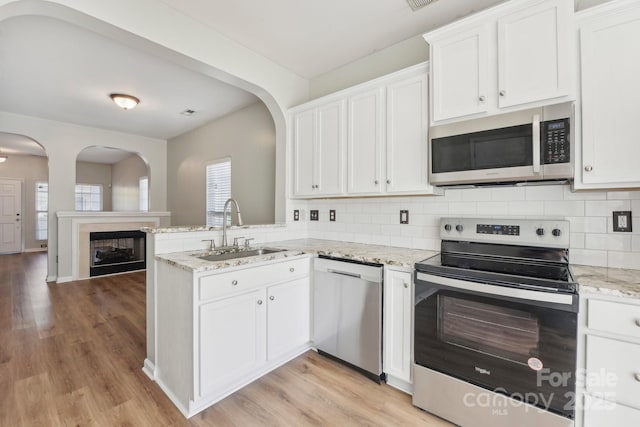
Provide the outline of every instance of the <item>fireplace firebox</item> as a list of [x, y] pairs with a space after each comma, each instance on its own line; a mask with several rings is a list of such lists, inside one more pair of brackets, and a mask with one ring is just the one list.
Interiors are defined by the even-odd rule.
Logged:
[[140, 270], [146, 269], [146, 235], [143, 231], [131, 230], [129, 231], [91, 232], [89, 237], [90, 241], [90, 277]]

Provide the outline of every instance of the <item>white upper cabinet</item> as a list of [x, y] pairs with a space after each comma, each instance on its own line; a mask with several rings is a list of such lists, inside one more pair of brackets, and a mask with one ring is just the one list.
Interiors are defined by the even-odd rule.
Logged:
[[386, 138], [386, 193], [405, 193], [433, 191], [428, 182], [428, 146], [427, 105], [427, 75], [419, 75], [387, 86], [386, 101], [387, 105]]
[[488, 30], [486, 26], [480, 26], [432, 43], [433, 103], [432, 104], [433, 120], [437, 121], [477, 114], [486, 112], [488, 107], [487, 98], [489, 92], [488, 69]]
[[640, 38], [640, 4], [636, 1], [619, 1], [592, 8], [578, 15], [580, 55], [580, 91], [578, 114], [578, 129], [581, 133], [582, 150], [576, 150], [576, 174], [574, 183], [575, 189], [621, 188], [640, 187], [640, 121], [637, 114], [640, 95], [640, 55], [636, 46]]
[[348, 193], [362, 195], [382, 193], [384, 187], [381, 182], [382, 170], [382, 145], [384, 134], [384, 91], [380, 88], [376, 88], [349, 98], [348, 117], [348, 179], [347, 189]]
[[294, 179], [294, 195], [302, 197], [307, 196], [316, 196], [339, 195], [344, 193], [344, 161], [345, 133], [344, 102], [340, 101], [299, 112], [293, 116]]
[[438, 190], [428, 184], [428, 86], [426, 63], [417, 65], [291, 109], [293, 159], [292, 172], [293, 184], [292, 189], [293, 197], [370, 196], [393, 194], [436, 194]]
[[573, 0], [529, 0], [507, 2], [423, 35], [430, 46], [431, 94], [431, 124], [436, 125], [568, 101], [572, 100], [570, 78], [574, 69], [572, 52], [573, 22]]
[[569, 94], [569, 37], [566, 26], [572, 22], [573, 2], [559, 1], [546, 1], [499, 18], [497, 22], [498, 30], [498, 104], [500, 108], [516, 106], [543, 100], [563, 97]]

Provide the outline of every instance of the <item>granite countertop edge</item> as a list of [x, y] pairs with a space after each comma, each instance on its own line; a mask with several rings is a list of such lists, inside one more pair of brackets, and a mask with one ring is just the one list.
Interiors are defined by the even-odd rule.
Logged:
[[610, 296], [636, 299], [640, 300], [640, 270], [603, 267], [576, 265], [571, 265], [575, 281], [579, 284], [578, 288], [580, 294]]

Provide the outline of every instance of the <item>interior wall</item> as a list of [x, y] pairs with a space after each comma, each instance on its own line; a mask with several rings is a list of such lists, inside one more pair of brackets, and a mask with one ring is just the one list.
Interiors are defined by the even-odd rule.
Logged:
[[143, 160], [136, 154], [132, 155], [115, 164], [112, 165], [111, 170], [112, 198], [112, 207], [113, 211], [139, 211], [139, 179], [148, 175], [147, 166]]
[[10, 155], [7, 161], [0, 164], [0, 178], [13, 178], [22, 180], [22, 203], [23, 207], [22, 216], [23, 237], [24, 239], [23, 246], [25, 250], [40, 250], [42, 245], [48, 242], [36, 240], [35, 191], [36, 182], [48, 182], [48, 157], [28, 155]]
[[245, 224], [269, 224], [275, 222], [275, 150], [276, 142], [274, 122], [270, 112], [261, 101], [250, 106], [211, 122], [197, 129], [169, 140], [167, 146], [167, 188], [168, 206], [172, 214], [172, 225], [202, 225], [206, 223], [206, 183], [205, 172], [207, 162], [231, 156], [232, 177], [231, 181], [232, 195], [239, 203]]
[[[90, 162], [84, 162], [78, 161], [76, 164], [76, 184], [82, 184], [101, 185], [103, 189], [103, 198], [102, 211], [112, 211], [112, 174], [111, 165], [107, 164]], [[74, 211], [75, 209], [75, 201], [74, 203]]]

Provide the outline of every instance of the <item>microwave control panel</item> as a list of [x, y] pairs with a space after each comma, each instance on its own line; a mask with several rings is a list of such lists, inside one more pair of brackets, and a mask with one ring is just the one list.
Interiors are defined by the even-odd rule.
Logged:
[[545, 121], [541, 123], [541, 160], [543, 164], [547, 164], [566, 163], [570, 162], [570, 127], [569, 118], [564, 119]]

